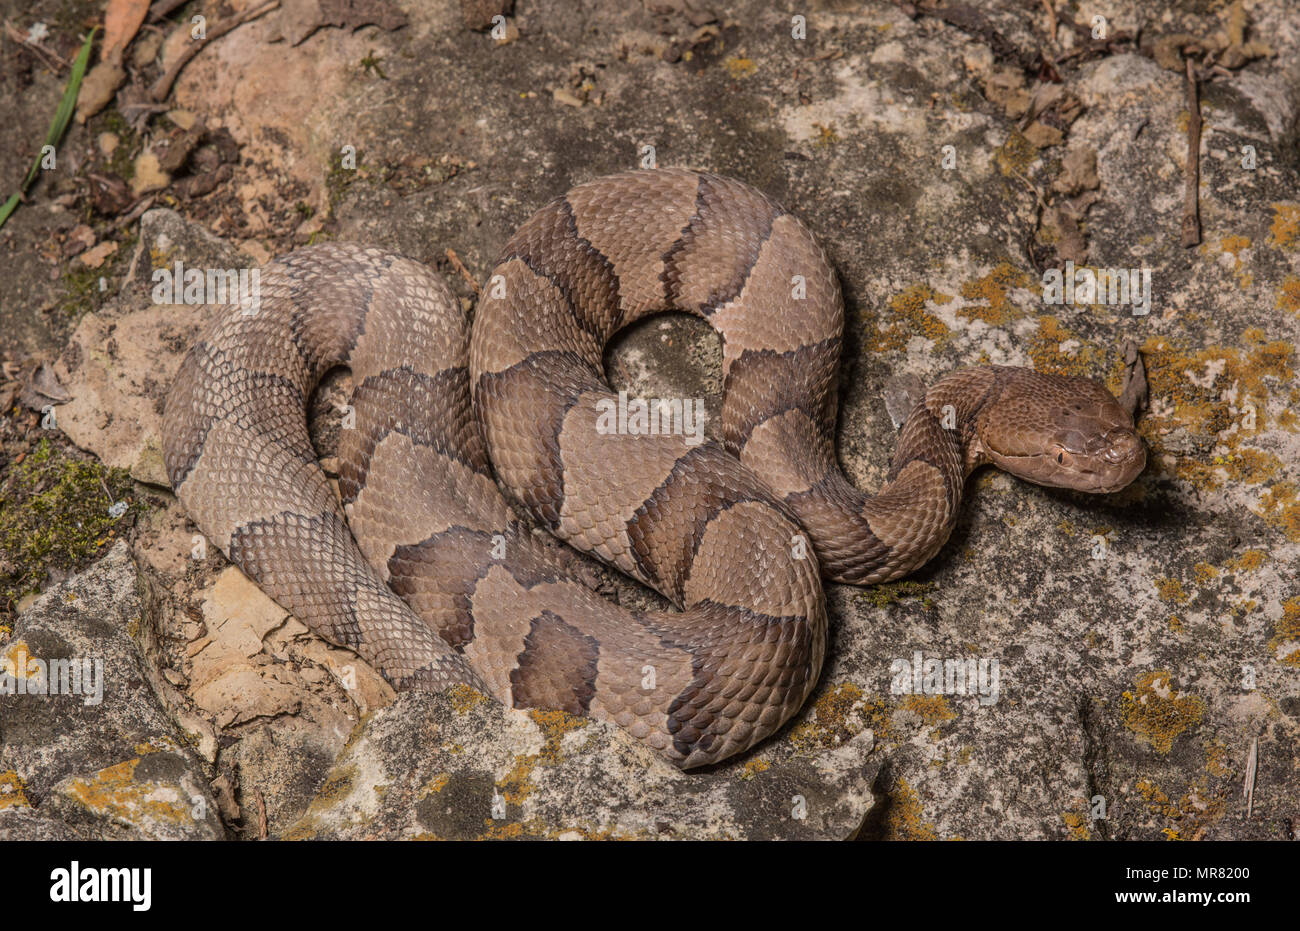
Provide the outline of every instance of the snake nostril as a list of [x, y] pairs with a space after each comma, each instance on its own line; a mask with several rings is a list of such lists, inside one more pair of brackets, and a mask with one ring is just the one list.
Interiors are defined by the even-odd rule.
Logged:
[[1139, 441], [1135, 434], [1123, 434], [1114, 438], [1103, 455], [1108, 462], [1119, 463], [1132, 458], [1137, 452], [1139, 448]]

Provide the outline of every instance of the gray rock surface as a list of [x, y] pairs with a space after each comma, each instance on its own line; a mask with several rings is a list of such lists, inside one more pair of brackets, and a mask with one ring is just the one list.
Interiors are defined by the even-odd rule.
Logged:
[[871, 735], [868, 730], [832, 747], [793, 753], [789, 745], [769, 747], [745, 760], [686, 775], [608, 725], [557, 712], [524, 712], [508, 708], [470, 689], [458, 689], [447, 695], [409, 694], [367, 719], [341, 754], [304, 816], [282, 833], [286, 839], [509, 839], [530, 837], [556, 839], [844, 839], [857, 833], [874, 801], [870, 788], [878, 764], [870, 762]]
[[209, 776], [151, 687], [130, 631], [140, 624], [141, 603], [136, 591], [137, 575], [126, 544], [120, 543], [90, 569], [49, 590], [21, 617], [3, 652], [5, 694], [0, 695], [0, 787], [0, 836], [8, 838], [216, 839], [225, 835], [209, 785]]
[[[816, 693], [789, 729], [745, 757], [698, 776], [668, 772], [599, 725], [535, 718], [456, 696], [387, 697], [370, 673], [243, 592], [217, 597], [221, 557], [190, 558], [194, 529], [170, 501], [133, 540], [150, 593], [142, 620], [148, 668], [169, 714], [186, 723], [228, 793], [216, 792], [226, 824], [241, 837], [272, 836], [856, 836], [870, 838], [1285, 838], [1300, 824], [1300, 390], [1295, 349], [1300, 336], [1300, 17], [1286, 0], [1249, 3], [1246, 41], [1266, 40], [1272, 52], [1201, 83], [1200, 244], [1181, 245], [1188, 112], [1182, 71], [1161, 66], [1157, 46], [1178, 33], [1231, 36], [1231, 10], [1178, 3], [1103, 2], [1061, 19], [1053, 47], [1040, 5], [991, 0], [954, 22], [876, 2], [810, 4], [806, 40], [791, 38], [791, 13], [757, 1], [717, 5], [717, 22], [698, 25], [633, 4], [573, 5], [520, 2], [505, 43], [465, 30], [456, 4], [410, 5], [410, 27], [386, 34], [323, 29], [293, 49], [261, 42], [272, 23], [251, 23], [194, 59], [176, 85], [176, 102], [226, 127], [242, 146], [236, 185], [186, 213], [148, 213], [118, 298], [79, 322], [56, 371], [76, 399], [66, 409], [77, 444], [149, 481], [160, 399], [205, 310], [153, 306], [146, 287], [152, 269], [173, 261], [243, 265], [322, 235], [375, 242], [439, 267], [466, 302], [474, 293], [444, 255], [449, 247], [478, 279], [526, 216], [577, 182], [640, 165], [647, 144], [659, 162], [729, 173], [758, 186], [810, 224], [840, 271], [848, 307], [838, 448], [845, 472], [862, 488], [878, 488], [888, 468], [894, 428], [881, 395], [899, 376], [932, 380], [955, 366], [991, 362], [1100, 377], [1118, 390], [1125, 339], [1142, 347], [1152, 402], [1141, 424], [1151, 464], [1131, 489], [1105, 499], [1043, 490], [991, 472], [973, 478], [962, 519], [945, 551], [909, 583], [867, 591], [830, 586], [831, 650]], [[647, 396], [703, 396], [717, 413], [719, 344], [700, 322], [672, 317], [650, 320], [619, 339], [607, 358], [616, 385]], [[1152, 307], [1044, 303], [1042, 273], [1070, 255], [1080, 265], [1150, 270]], [[48, 813], [54, 785], [45, 777], [3, 813], [18, 833], [91, 829]], [[982, 661], [986, 695], [925, 686], [926, 661]], [[1040, 48], [1055, 55], [1066, 93], [1040, 118], [1031, 117]], [[328, 458], [345, 380], [315, 403], [314, 433]], [[40, 307], [10, 301], [0, 314], [28, 346], [40, 343]], [[629, 604], [663, 604], [656, 596], [593, 566], [601, 592]], [[1084, 49], [1094, 7], [1117, 37], [1141, 28], [1142, 40]], [[34, 252], [54, 224], [25, 207], [15, 235]], [[38, 260], [23, 258], [18, 296], [45, 295]], [[228, 674], [249, 686], [219, 709], [208, 686]], [[338, 165], [344, 144], [361, 154], [356, 172]], [[893, 688], [908, 683], [919, 651], [921, 694]], [[370, 53], [382, 60], [384, 79], [355, 64]], [[1257, 758], [1250, 803], [1242, 795], [1252, 751]], [[807, 801], [807, 819], [790, 816], [795, 794]], [[111, 334], [118, 356], [95, 352]]]

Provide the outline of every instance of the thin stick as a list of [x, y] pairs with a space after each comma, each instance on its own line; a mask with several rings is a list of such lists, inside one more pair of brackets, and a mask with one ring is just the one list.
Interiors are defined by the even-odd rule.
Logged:
[[183, 68], [196, 54], [210, 43], [243, 24], [253, 20], [279, 7], [279, 0], [271, 0], [261, 6], [246, 11], [213, 26], [205, 39], [195, 41], [185, 48], [170, 68], [153, 85], [150, 92], [152, 99], [159, 102], [167, 97], [174, 82]]
[[158, 0], [151, 5], [148, 14], [148, 18], [150, 22], [158, 22], [164, 18], [177, 8], [183, 5], [189, 0]]
[[481, 288], [470, 272], [451, 248], [444, 250], [447, 257], [452, 264], [471, 286], [476, 295], [481, 295]]
[[254, 788], [258, 811], [259, 839], [264, 840], [268, 838], [268, 830], [266, 806], [263, 795], [260, 789]]
[[1199, 244], [1201, 240], [1199, 220], [1198, 194], [1199, 182], [1199, 148], [1201, 129], [1201, 118], [1199, 110], [1198, 87], [1192, 60], [1189, 56], [1186, 60], [1186, 82], [1189, 117], [1187, 140], [1186, 180], [1184, 210], [1181, 229], [1183, 247], [1190, 247]]
[[1058, 24], [1057, 16], [1054, 9], [1053, 0], [1042, 0], [1042, 4], [1046, 11], [1048, 18], [1048, 38], [1050, 43], [1056, 45], [1056, 35]]
[[15, 28], [7, 19], [4, 24], [7, 33], [11, 39], [35, 54], [54, 72], [67, 71], [72, 65], [65, 60], [56, 52], [48, 48], [42, 42], [30, 40], [26, 35]]
[[1258, 738], [1253, 738], [1247, 762], [1247, 768], [1243, 792], [1247, 800], [1247, 818], [1253, 814], [1253, 797], [1257, 773], [1258, 755]]

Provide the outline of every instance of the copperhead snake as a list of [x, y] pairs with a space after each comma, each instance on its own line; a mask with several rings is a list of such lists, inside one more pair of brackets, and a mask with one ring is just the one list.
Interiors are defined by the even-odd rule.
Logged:
[[[1104, 493], [1126, 486], [1146, 464], [1131, 416], [1098, 381], [988, 365], [952, 372], [933, 384], [902, 425], [886, 484], [872, 497], [851, 486], [837, 466], [833, 445], [844, 308], [836, 275], [820, 245], [800, 221], [742, 182], [716, 175], [663, 169], [612, 175], [577, 187], [533, 215], [507, 243], [471, 324], [442, 280], [418, 262], [372, 247], [333, 243], [303, 248], [263, 269], [258, 312], [227, 306], [184, 360], [165, 405], [164, 456], [172, 487], [202, 532], [267, 593], [323, 637], [357, 652], [400, 689], [470, 685], [513, 707], [559, 709], [608, 721], [684, 768], [717, 762], [772, 734], [800, 707], [818, 678], [826, 645], [827, 615], [821, 579], [864, 585], [905, 576], [935, 555], [954, 527], [967, 474], [986, 462], [1040, 484]], [[706, 319], [722, 335], [724, 388], [719, 439], [693, 444], [679, 433], [619, 433], [597, 428], [611, 397], [601, 353], [614, 332], [663, 309]], [[340, 364], [353, 371], [355, 427], [340, 434], [339, 500], [318, 464], [306, 427], [305, 406], [321, 376]], [[599, 597], [531, 528], [535, 525], [660, 592], [680, 611], [634, 611]]]

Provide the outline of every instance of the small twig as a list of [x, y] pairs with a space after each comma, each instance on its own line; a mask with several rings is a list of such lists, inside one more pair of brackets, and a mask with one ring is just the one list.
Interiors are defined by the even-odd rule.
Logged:
[[204, 40], [196, 40], [186, 47], [167, 71], [155, 82], [150, 91], [150, 95], [154, 101], [161, 101], [167, 97], [174, 82], [183, 68], [196, 54], [210, 43], [243, 24], [253, 20], [279, 7], [279, 0], [271, 1], [232, 17], [213, 26]]
[[12, 25], [10, 21], [5, 20], [5, 29], [10, 39], [18, 43], [33, 53], [55, 72], [66, 71], [71, 67], [71, 63], [64, 59], [56, 52], [48, 48], [41, 42], [32, 40]]
[[1057, 16], [1054, 9], [1053, 0], [1041, 0], [1043, 6], [1048, 16], [1048, 37], [1049, 41], [1052, 45], [1056, 45], [1056, 36], [1058, 25]]
[[451, 248], [446, 248], [445, 253], [448, 259], [469, 284], [477, 296], [481, 294], [481, 288], [470, 272]]
[[185, 4], [189, 0], [157, 0], [151, 6], [148, 12], [148, 19], [151, 23], [160, 21], [176, 9]]
[[113, 221], [113, 225], [119, 229], [127, 227], [137, 219], [154, 204], [157, 194], [150, 194], [137, 199], [128, 211]]
[[1186, 84], [1189, 115], [1187, 138], [1186, 182], [1184, 208], [1182, 223], [1182, 246], [1189, 247], [1197, 245], [1201, 240], [1199, 220], [1198, 194], [1199, 182], [1199, 151], [1201, 128], [1201, 118], [1199, 110], [1198, 87], [1191, 56], [1185, 59], [1186, 69]]
[[1257, 774], [1258, 756], [1258, 738], [1253, 738], [1248, 757], [1243, 793], [1247, 801], [1247, 819], [1253, 815], [1253, 796]]
[[268, 829], [266, 807], [263, 794], [259, 788], [254, 788], [255, 796], [258, 809], [258, 820], [259, 840], [265, 840], [268, 836]]

